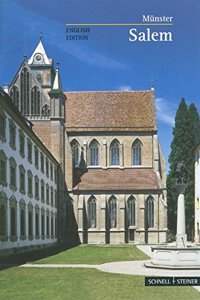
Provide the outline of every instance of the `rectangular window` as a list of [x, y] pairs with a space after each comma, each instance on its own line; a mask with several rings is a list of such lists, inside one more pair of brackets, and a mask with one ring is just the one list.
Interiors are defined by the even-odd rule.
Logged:
[[32, 162], [32, 144], [30, 140], [27, 140], [27, 146], [28, 154], [28, 158], [29, 162], [33, 163]]
[[53, 216], [51, 216], [51, 237], [53, 238], [54, 235], [53, 230], [54, 229], [53, 226]]
[[33, 229], [33, 216], [31, 211], [29, 211], [28, 216], [28, 227], [29, 239], [32, 239]]
[[24, 136], [22, 132], [20, 132], [19, 137], [19, 145], [20, 149], [19, 150], [20, 154], [24, 159], [25, 153], [25, 140]]
[[5, 116], [3, 111], [1, 112], [0, 110], [0, 139], [4, 141], [6, 137], [6, 116]]
[[21, 240], [25, 235], [25, 212], [23, 208], [21, 208], [20, 215], [20, 228]]
[[50, 186], [46, 185], [46, 203], [49, 204], [49, 187]]
[[42, 213], [41, 220], [41, 225], [42, 237], [44, 238], [45, 231], [44, 224], [44, 216]]
[[35, 215], [35, 229], [36, 237], [40, 236], [39, 235], [39, 216], [37, 212]]
[[44, 202], [44, 183], [42, 180], [41, 185], [41, 201]]
[[49, 163], [47, 157], [46, 159], [46, 174], [48, 178], [49, 176]]
[[35, 198], [38, 199], [39, 199], [39, 181], [37, 177], [35, 179]]
[[55, 189], [55, 208], [57, 208], [57, 191]]
[[50, 165], [50, 177], [53, 182], [53, 167], [51, 163]]
[[56, 184], [57, 182], [57, 169], [55, 167], [54, 172], [54, 178]]
[[40, 154], [41, 166], [41, 170], [44, 174], [44, 157], [42, 153]]
[[24, 193], [25, 191], [25, 173], [22, 171], [20, 171], [20, 192]]
[[2, 159], [0, 159], [0, 181], [2, 184], [6, 184], [6, 161]]
[[53, 201], [54, 199], [53, 198], [53, 193], [54, 195], [53, 190], [53, 188], [51, 188], [51, 205], [53, 208]]
[[29, 196], [32, 196], [32, 178], [30, 175], [28, 178], [28, 192]]
[[35, 165], [37, 169], [38, 167], [38, 150], [36, 146], [35, 148]]
[[11, 120], [9, 120], [9, 124], [10, 138], [10, 144], [11, 148], [16, 149], [16, 127], [13, 121]]
[[46, 227], [47, 234], [47, 238], [49, 238], [49, 216], [47, 216], [46, 219], [46, 223], [47, 229]]
[[15, 188], [16, 186], [16, 167], [15, 167], [11, 165], [10, 168], [10, 186]]

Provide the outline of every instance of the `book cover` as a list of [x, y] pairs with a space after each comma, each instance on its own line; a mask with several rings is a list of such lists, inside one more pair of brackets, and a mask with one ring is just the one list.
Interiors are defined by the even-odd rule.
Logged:
[[[39, 290], [31, 292], [40, 298], [46, 294], [49, 299], [103, 299], [160, 299], [161, 292], [163, 299], [170, 299], [171, 295], [178, 299], [199, 299], [199, 270], [177, 270], [145, 268], [143, 260], [152, 255], [150, 245], [163, 245], [167, 243], [169, 234], [167, 219], [169, 211], [166, 188], [166, 179], [170, 169], [169, 159], [175, 124], [175, 116], [182, 98], [188, 106], [193, 102], [199, 112], [200, 48], [199, 32], [200, 6], [199, 0], [122, 0], [51, 0], [47, 1], [1, 0], [0, 5], [0, 84], [28, 123], [30, 128], [25, 130], [25, 155], [30, 163], [30, 146], [26, 139], [39, 148], [38, 164], [35, 169], [23, 160], [19, 164], [15, 155], [16, 147], [5, 144], [10, 140], [4, 136], [3, 120], [0, 135], [0, 156], [2, 171], [5, 165], [8, 169], [0, 175], [8, 179], [0, 181], [0, 226], [0, 250], [4, 256], [7, 250], [18, 251], [21, 247], [26, 250], [30, 247], [53, 245], [58, 241], [71, 250], [60, 249], [40, 257], [32, 253], [23, 262], [43, 260], [38, 262], [51, 269], [55, 263], [54, 277], [58, 276], [58, 287], [45, 269], [33, 268], [32, 263], [21, 270], [13, 268], [3, 271], [3, 283], [9, 283], [9, 271], [15, 276], [17, 293], [21, 299], [31, 299], [29, 283], [26, 279], [32, 277]], [[195, 229], [190, 230], [189, 239], [199, 242], [198, 204], [196, 199]], [[12, 136], [11, 114], [9, 110], [1, 114], [7, 125], [7, 135]], [[11, 185], [12, 158], [17, 171], [15, 189]], [[21, 193], [22, 166], [27, 179], [27, 188]], [[54, 170], [59, 166], [57, 187], [50, 182]], [[19, 128], [16, 133], [21, 148], [20, 123], [17, 113], [13, 120]], [[183, 260], [197, 261], [198, 249], [187, 258], [182, 252]], [[12, 298], [14, 294], [4, 287], [2, 291], [2, 299]], [[26, 287], [20, 287], [18, 272], [25, 279]], [[37, 274], [47, 281], [47, 285], [38, 282]], [[159, 276], [163, 278], [145, 280], [144, 276]], [[36, 135], [32, 142], [29, 129]], [[63, 278], [71, 278], [66, 287]], [[90, 279], [93, 287], [83, 284]], [[111, 283], [107, 291], [106, 280]], [[166, 260], [166, 250], [161, 259]], [[5, 199], [11, 199], [8, 206]], [[37, 153], [33, 150], [34, 161]], [[60, 265], [65, 265], [60, 273]], [[77, 266], [72, 270], [71, 263]], [[59, 292], [57, 298], [53, 291]], [[6, 103], [1, 106], [6, 110]], [[188, 279], [183, 276], [193, 277]]]

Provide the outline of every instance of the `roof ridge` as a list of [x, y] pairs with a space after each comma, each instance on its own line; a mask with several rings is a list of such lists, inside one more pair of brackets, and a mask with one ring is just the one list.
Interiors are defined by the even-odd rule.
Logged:
[[138, 93], [149, 92], [153, 93], [154, 92], [150, 89], [151, 90], [132, 90], [128, 91], [114, 90], [106, 90], [90, 91], [92, 90], [88, 91], [64, 91], [64, 93]]

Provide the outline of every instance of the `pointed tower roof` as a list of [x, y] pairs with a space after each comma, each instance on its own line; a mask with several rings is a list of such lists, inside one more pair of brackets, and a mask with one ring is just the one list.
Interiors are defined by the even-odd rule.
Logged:
[[60, 75], [59, 70], [59, 63], [57, 63], [56, 66], [56, 73], [55, 78], [53, 84], [52, 90], [56, 90], [56, 91], [58, 90], [62, 92], [62, 87]]
[[42, 35], [40, 32], [40, 40], [38, 44], [33, 53], [28, 61], [28, 64], [31, 65], [52, 65], [52, 59], [48, 58], [48, 57], [44, 48], [42, 41]]

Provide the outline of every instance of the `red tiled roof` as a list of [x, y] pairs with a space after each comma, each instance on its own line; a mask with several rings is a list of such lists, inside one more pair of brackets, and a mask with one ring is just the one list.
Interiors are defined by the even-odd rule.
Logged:
[[116, 91], [72, 92], [66, 92], [65, 94], [67, 98], [66, 103], [66, 121], [65, 125], [67, 131], [95, 131], [95, 129], [98, 131], [149, 131], [156, 130], [156, 125], [153, 96], [153, 91]]
[[159, 187], [156, 175], [153, 169], [143, 169], [137, 168], [123, 169], [111, 168], [109, 169], [90, 169], [80, 178], [80, 182], [74, 188], [74, 190], [133, 190], [155, 190], [159, 189]]

